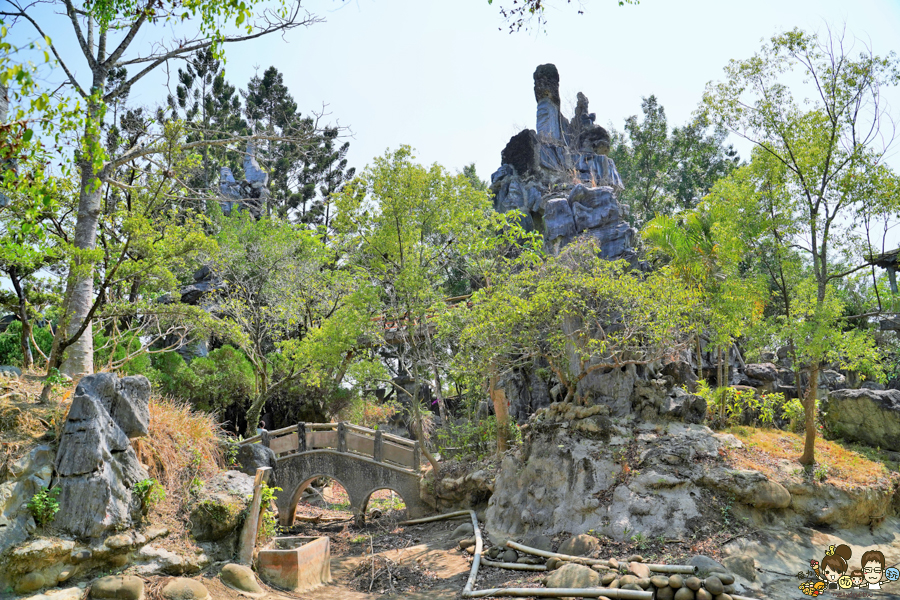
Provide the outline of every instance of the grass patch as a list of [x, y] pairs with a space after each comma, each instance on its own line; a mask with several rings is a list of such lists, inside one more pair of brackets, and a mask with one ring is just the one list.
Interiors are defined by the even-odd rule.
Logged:
[[[892, 486], [895, 480], [900, 479], [895, 468], [897, 464], [886, 461], [886, 456], [872, 448], [866, 448], [853, 444], [827, 440], [817, 437], [815, 444], [817, 464], [812, 472], [819, 478], [839, 487], [847, 488]], [[793, 462], [793, 474], [803, 475], [802, 467], [797, 461], [803, 451], [804, 435], [773, 429], [764, 429], [742, 426], [725, 429], [745, 444], [743, 449], [729, 449], [728, 454], [731, 461], [737, 466], [762, 472], [771, 477], [784, 474], [783, 461]]]

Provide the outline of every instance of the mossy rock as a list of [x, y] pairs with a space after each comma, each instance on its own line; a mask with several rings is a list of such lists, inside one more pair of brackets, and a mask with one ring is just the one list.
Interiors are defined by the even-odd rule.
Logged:
[[206, 542], [219, 541], [238, 531], [245, 517], [244, 510], [245, 506], [226, 494], [216, 494], [202, 500], [195, 505], [190, 514], [191, 530], [192, 535], [197, 541]]

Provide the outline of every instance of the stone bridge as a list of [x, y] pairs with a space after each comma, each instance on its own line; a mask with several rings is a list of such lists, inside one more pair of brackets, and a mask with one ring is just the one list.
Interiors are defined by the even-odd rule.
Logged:
[[419, 484], [421, 479], [419, 442], [342, 422], [321, 424], [303, 423], [270, 432], [264, 432], [241, 443], [246, 444], [259, 442], [273, 450], [277, 459], [274, 471], [275, 485], [283, 490], [276, 495], [281, 524], [287, 526], [293, 524], [297, 505], [305, 488], [318, 477], [327, 476], [339, 482], [348, 493], [351, 509], [358, 520], [363, 519], [371, 493], [381, 489], [391, 489], [402, 498], [406, 506], [408, 518], [417, 518], [425, 515], [430, 508], [420, 499]]

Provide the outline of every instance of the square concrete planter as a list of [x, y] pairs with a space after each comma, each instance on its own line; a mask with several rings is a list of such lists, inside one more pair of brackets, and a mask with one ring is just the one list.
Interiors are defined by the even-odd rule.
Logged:
[[257, 569], [260, 576], [266, 583], [287, 590], [298, 592], [308, 591], [331, 581], [330, 562], [330, 539], [326, 537], [277, 537], [265, 548], [258, 551]]

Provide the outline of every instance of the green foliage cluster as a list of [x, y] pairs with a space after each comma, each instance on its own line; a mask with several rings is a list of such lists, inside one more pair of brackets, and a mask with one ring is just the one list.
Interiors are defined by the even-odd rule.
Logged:
[[135, 483], [132, 489], [132, 493], [138, 498], [141, 504], [141, 511], [143, 515], [146, 515], [152, 507], [163, 501], [166, 497], [165, 488], [155, 479], [148, 478]]
[[[22, 350], [20, 339], [22, 331], [22, 323], [14, 320], [0, 336], [0, 364], [24, 367]], [[42, 327], [33, 329], [34, 339], [38, 346], [44, 354], [49, 354], [53, 339], [53, 335], [49, 327]]]
[[775, 427], [777, 418], [791, 418], [785, 414], [787, 405], [783, 393], [760, 393], [755, 390], [738, 389], [731, 387], [720, 387], [712, 390], [705, 380], [699, 380], [697, 386], [696, 393], [706, 400], [710, 417], [716, 426], [721, 427], [741, 425], [750, 425], [758, 427]]
[[[437, 430], [436, 435], [436, 443], [439, 448], [448, 450], [452, 449], [461, 456], [469, 457], [479, 460], [491, 455], [496, 451], [496, 443], [499, 425], [495, 415], [491, 415], [486, 418], [478, 419], [479, 418], [464, 419], [456, 423], [451, 423]], [[510, 420], [504, 425], [507, 429], [507, 438], [514, 446], [522, 444], [522, 435], [520, 430], [514, 422]]]
[[272, 487], [263, 482], [261, 489], [261, 511], [259, 523], [257, 541], [261, 544], [265, 544], [277, 534], [278, 528], [278, 521], [274, 513], [271, 509], [271, 503], [275, 498], [277, 492], [284, 491], [279, 487]]
[[56, 514], [59, 510], [59, 505], [58, 496], [60, 492], [60, 488], [54, 488], [49, 490], [45, 489], [41, 490], [32, 496], [26, 506], [37, 524], [42, 527], [47, 525], [52, 522]]

